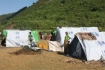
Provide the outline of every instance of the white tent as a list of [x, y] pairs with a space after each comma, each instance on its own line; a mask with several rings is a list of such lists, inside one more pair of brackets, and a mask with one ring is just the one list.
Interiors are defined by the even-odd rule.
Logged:
[[28, 45], [29, 43], [28, 37], [30, 30], [7, 30], [7, 34], [6, 43], [6, 47], [19, 47], [23, 45]]
[[57, 36], [56, 41], [60, 43], [60, 45], [63, 45], [64, 43], [65, 32], [69, 32], [68, 33], [71, 38], [70, 40], [71, 42], [74, 37], [76, 33], [81, 32], [99, 32], [98, 28], [96, 27], [60, 27], [62, 28], [57, 27]]
[[82, 57], [83, 59], [83, 54], [84, 54], [87, 61], [93, 60], [97, 60], [96, 61], [101, 59], [101, 58], [105, 59], [105, 41], [104, 36], [105, 38], [105, 32], [92, 32], [92, 35], [96, 37], [96, 40], [85, 40], [79, 39], [81, 38], [77, 35], [75, 35], [75, 36], [69, 47], [71, 47], [69, 49], [70, 53], [69, 51], [70, 55], [71, 55], [78, 58], [78, 57]]

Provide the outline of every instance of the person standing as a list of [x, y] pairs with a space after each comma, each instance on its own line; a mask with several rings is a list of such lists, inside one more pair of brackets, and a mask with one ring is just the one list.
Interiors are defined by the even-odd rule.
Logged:
[[68, 54], [68, 48], [70, 41], [69, 43], [70, 35], [69, 37], [68, 32], [65, 32], [66, 36], [65, 34], [64, 43], [64, 54]]
[[33, 38], [32, 34], [30, 33], [32, 32], [29, 32], [29, 36], [28, 37], [30, 42], [32, 42]]

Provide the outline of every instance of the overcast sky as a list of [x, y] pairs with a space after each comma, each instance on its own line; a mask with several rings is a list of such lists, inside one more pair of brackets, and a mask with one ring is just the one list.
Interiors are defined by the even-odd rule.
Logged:
[[34, 3], [38, 1], [39, 0], [0, 0], [0, 15], [11, 13], [16, 12], [22, 8], [26, 6], [27, 6], [27, 7], [32, 5]]

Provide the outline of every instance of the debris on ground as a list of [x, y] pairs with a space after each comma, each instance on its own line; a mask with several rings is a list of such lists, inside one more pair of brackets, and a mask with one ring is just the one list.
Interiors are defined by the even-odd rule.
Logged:
[[12, 54], [16, 55], [23, 54], [29, 54], [27, 55], [36, 54], [41, 54], [41, 50], [37, 51], [31, 50], [32, 49], [27, 50], [23, 49], [21, 49], [15, 52], [9, 53]]

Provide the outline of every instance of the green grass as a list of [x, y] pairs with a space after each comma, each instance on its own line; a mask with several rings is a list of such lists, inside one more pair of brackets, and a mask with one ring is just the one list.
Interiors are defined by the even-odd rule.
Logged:
[[2, 26], [6, 28], [6, 27], [14, 22], [15, 26], [12, 28], [25, 29], [29, 29], [34, 30], [32, 29], [47, 30], [52, 30], [56, 28], [58, 26], [79, 27], [79, 26], [86, 27], [90, 27], [94, 26], [99, 27], [100, 30], [105, 30], [105, 1], [103, 0], [38, 0], [37, 2], [33, 4], [29, 7], [24, 9], [25, 8], [21, 8], [25, 10], [21, 10], [20, 8], [21, 12], [17, 12], [17, 15], [16, 15], [8, 20], [5, 20], [5, 24], [4, 25], [0, 25]]

